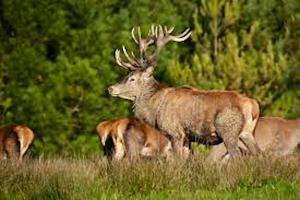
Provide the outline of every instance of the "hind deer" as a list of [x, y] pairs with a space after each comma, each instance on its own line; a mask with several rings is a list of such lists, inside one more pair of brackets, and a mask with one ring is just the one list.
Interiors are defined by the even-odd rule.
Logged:
[[5, 158], [16, 159], [17, 159], [18, 156], [19, 161], [22, 161], [23, 157], [31, 144], [32, 143], [34, 138], [34, 134], [32, 130], [31, 130], [27, 127], [23, 125], [9, 125], [0, 128], [0, 160], [7, 159]]
[[[151, 126], [156, 127], [170, 138], [174, 149], [177, 154], [185, 158], [189, 155], [189, 138], [216, 133], [218, 138], [223, 141], [231, 157], [236, 157], [240, 155], [238, 147], [238, 140], [240, 139], [244, 142], [251, 153], [256, 154], [260, 151], [256, 143], [252, 133], [259, 117], [259, 107], [257, 102], [253, 99], [232, 91], [198, 90], [194, 88], [182, 87], [163, 87], [153, 78], [153, 73], [157, 58], [162, 48], [170, 41], [181, 42], [185, 40], [191, 35], [191, 31], [188, 29], [176, 36], [172, 35], [174, 27], [171, 28], [153, 25], [147, 37], [142, 39], [140, 28], [138, 28], [137, 33], [135, 28], [132, 29], [132, 38], [139, 47], [139, 57], [136, 57], [132, 51], [130, 56], [125, 47], [122, 48], [127, 61], [123, 61], [120, 55], [120, 50], [115, 50], [115, 56], [117, 64], [129, 71], [129, 74], [120, 82], [109, 87], [108, 90], [111, 95], [132, 101], [134, 106], [134, 112], [136, 117], [150, 124]], [[150, 53], [145, 52], [149, 46], [154, 46], [154, 51]]]
[[[300, 143], [300, 119], [293, 120], [289, 120], [277, 117], [260, 117], [257, 123], [257, 125], [253, 134], [256, 141], [258, 145], [262, 152], [278, 156], [284, 156], [293, 153], [297, 148]], [[225, 156], [227, 152], [223, 143], [218, 145], [209, 147], [210, 149], [208, 157], [208, 160], [217, 161], [221, 160]], [[247, 152], [247, 149], [244, 144], [240, 141], [239, 146], [242, 151]]]
[[102, 122], [97, 125], [96, 130], [103, 148], [104, 155], [115, 160], [120, 160], [123, 158], [154, 157], [160, 156], [168, 158], [169, 154], [170, 156], [171, 146], [170, 141], [161, 133], [157, 130], [151, 127], [145, 123], [135, 118], [121, 118], [123, 119], [110, 120]]

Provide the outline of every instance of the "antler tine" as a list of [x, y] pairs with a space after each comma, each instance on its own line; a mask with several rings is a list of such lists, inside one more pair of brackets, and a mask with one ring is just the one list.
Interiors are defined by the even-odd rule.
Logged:
[[191, 32], [189, 27], [188, 29], [187, 29], [182, 33], [180, 35], [174, 36], [170, 36], [170, 39], [177, 42], [181, 42], [187, 39], [191, 35], [192, 31]]
[[149, 33], [151, 32], [152, 36], [155, 36], [155, 25], [153, 23], [151, 26], [151, 30], [150, 28]]
[[115, 57], [117, 64], [125, 69], [130, 70], [134, 70], [138, 69], [134, 66], [132, 65], [134, 64], [124, 62], [121, 58], [120, 55], [120, 50], [118, 49], [116, 49], [115, 53]]
[[132, 37], [136, 44], [140, 44], [138, 43], [142, 40], [141, 35], [141, 31], [140, 26], [138, 26], [137, 30], [138, 34], [137, 32], [138, 38], [139, 39], [136, 38], [135, 31], [135, 27], [133, 27], [131, 33]]
[[[128, 54], [126, 49], [124, 45], [123, 45], [122, 49], [125, 56], [130, 63], [132, 63], [132, 65], [138, 66], [138, 63], [136, 62], [137, 58], [136, 60], [135, 56], [132, 57], [134, 58], [131, 58]], [[133, 55], [135, 55], [133, 53], [133, 52], [130, 53]]]
[[166, 36], [164, 32], [164, 30], [162, 26], [163, 25], [158, 25], [158, 29], [157, 27], [158, 31], [158, 37], [164, 38]]
[[135, 35], [134, 31], [135, 33], [135, 27], [133, 27], [131, 31], [131, 35], [136, 44], [138, 44], [138, 40], [136, 39]]
[[131, 50], [131, 54], [135, 61], [137, 61], [138, 60], [133, 52]]
[[164, 26], [165, 32], [167, 34], [171, 34], [173, 31], [175, 27], [174, 26], [168, 29], [168, 27], [166, 26]]
[[164, 28], [164, 33], [168, 33], [168, 29], [165, 25]]
[[115, 51], [115, 59], [118, 65], [126, 69], [128, 68], [124, 66], [121, 60], [120, 55], [120, 51], [121, 50], [117, 49]]
[[158, 27], [156, 25], [152, 24], [151, 26], [152, 36], [157, 37], [158, 35]]
[[139, 41], [143, 40], [142, 39], [141, 34], [141, 29], [139, 25], [138, 27], [138, 33]]

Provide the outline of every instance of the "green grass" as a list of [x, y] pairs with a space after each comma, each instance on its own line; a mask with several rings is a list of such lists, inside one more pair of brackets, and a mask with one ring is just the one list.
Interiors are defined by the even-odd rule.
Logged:
[[299, 155], [279, 159], [263, 158], [254, 158], [248, 157], [238, 162], [228, 165], [215, 165], [207, 164], [203, 155], [198, 155], [194, 158], [184, 162], [180, 161], [169, 163], [162, 161], [128, 161], [109, 163], [103, 159], [89, 158], [50, 158], [30, 159], [21, 164], [8, 162], [0, 162], [0, 199], [88, 199], [273, 199], [300, 199], [300, 160]]

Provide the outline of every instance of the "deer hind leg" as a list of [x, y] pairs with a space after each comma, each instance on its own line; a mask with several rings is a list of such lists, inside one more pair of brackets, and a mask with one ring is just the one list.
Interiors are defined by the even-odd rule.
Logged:
[[229, 156], [234, 158], [240, 156], [240, 152], [238, 147], [238, 143], [239, 135], [242, 129], [243, 122], [243, 118], [241, 113], [238, 109], [233, 107], [234, 108], [226, 108], [217, 114], [215, 122], [215, 126], [217, 131], [217, 133], [223, 140], [225, 146], [229, 154]]
[[5, 142], [5, 150], [9, 159], [13, 160], [17, 160], [19, 155], [18, 151], [18, 147], [17, 142], [14, 138], [7, 138], [7, 140]]
[[239, 137], [241, 140], [249, 150], [251, 154], [255, 155], [261, 152], [261, 151], [257, 144], [253, 134], [255, 127], [259, 117], [258, 115], [253, 118], [253, 117], [251, 112], [247, 112], [246, 114], [245, 112], [245, 116], [244, 120], [245, 120], [243, 128], [241, 133], [239, 136]]
[[20, 148], [19, 161], [22, 161], [23, 159], [23, 157], [28, 147], [24, 146], [24, 144], [22, 143], [20, 143]]
[[215, 163], [221, 161], [223, 157], [227, 154], [227, 150], [224, 144], [225, 143], [220, 143], [222, 144], [214, 145], [213, 145], [209, 147], [209, 150], [208, 154], [206, 158], [207, 162], [211, 163]]
[[3, 142], [2, 144], [0, 140], [0, 162], [2, 160], [6, 160], [7, 158], [7, 157], [4, 146], [5, 146]]
[[144, 145], [141, 150], [141, 155], [144, 157], [152, 157], [156, 155], [157, 155], [157, 151], [155, 151], [155, 149], [148, 143]]
[[19, 138], [20, 145], [19, 150], [20, 150], [19, 157], [19, 161], [22, 161], [25, 154], [30, 144], [28, 141], [28, 138], [24, 136], [20, 137]]
[[123, 140], [121, 138], [113, 136], [114, 137], [112, 137], [115, 149], [113, 157], [114, 160], [122, 160], [120, 159], [124, 158], [125, 154], [126, 154], [125, 150], [125, 146]]

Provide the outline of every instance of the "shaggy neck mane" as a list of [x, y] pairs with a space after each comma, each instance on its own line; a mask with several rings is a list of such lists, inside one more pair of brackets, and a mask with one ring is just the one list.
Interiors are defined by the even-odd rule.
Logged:
[[153, 81], [142, 89], [139, 95], [137, 95], [135, 102], [134, 100], [134, 105], [139, 104], [145, 102], [147, 102], [156, 92], [162, 88], [160, 84], [154, 79], [153, 80]]
[[161, 91], [162, 87], [153, 77], [153, 81], [142, 89], [139, 95], [137, 96], [133, 106], [134, 108], [135, 115], [139, 118], [141, 118], [145, 120], [149, 123], [151, 124], [152, 120], [153, 121], [152, 117], [155, 116], [156, 109], [154, 105], [150, 105], [152, 101], [152, 98], [160, 89]]

